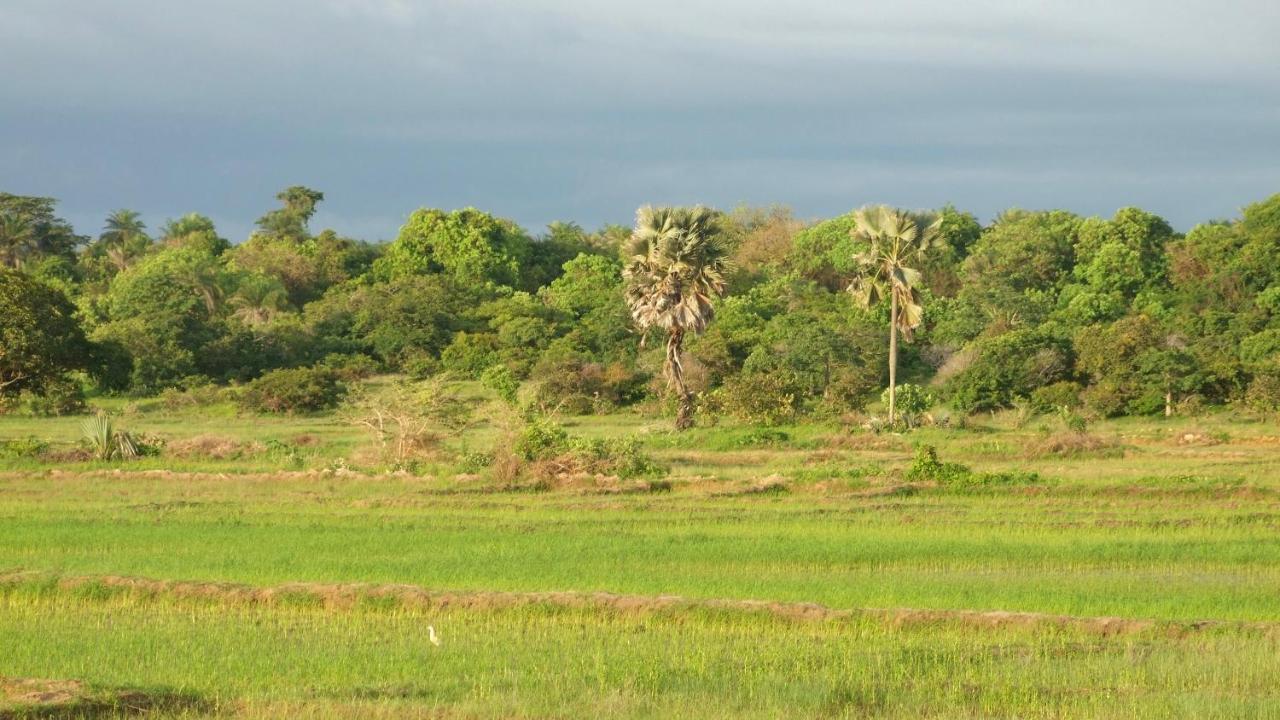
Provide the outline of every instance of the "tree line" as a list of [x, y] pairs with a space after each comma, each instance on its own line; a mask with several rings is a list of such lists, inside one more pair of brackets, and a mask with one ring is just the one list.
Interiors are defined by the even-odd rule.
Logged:
[[372, 243], [309, 227], [323, 193], [299, 185], [283, 190], [247, 240], [233, 245], [206, 216], [190, 213], [151, 231], [133, 210], [114, 211], [96, 236], [83, 236], [57, 214], [54, 199], [0, 193], [0, 409], [71, 413], [87, 393], [148, 395], [247, 384], [281, 370], [365, 371], [531, 381], [532, 403], [575, 413], [603, 412], [627, 404], [653, 402], [688, 427], [698, 409], [767, 424], [860, 410], [883, 393], [893, 415], [897, 389], [967, 413], [1025, 405], [1040, 409], [1067, 407], [1097, 416], [1194, 413], [1224, 403], [1266, 414], [1280, 412], [1280, 194], [1246, 207], [1237, 219], [1204, 222], [1182, 235], [1154, 213], [1125, 207], [1106, 220], [1062, 211], [1007, 210], [988, 224], [952, 206], [917, 212], [872, 206], [818, 222], [801, 222], [787, 208], [640, 208], [634, 228], [612, 225], [593, 230], [559, 221], [535, 236], [513, 222], [476, 209], [415, 211], [390, 243]]

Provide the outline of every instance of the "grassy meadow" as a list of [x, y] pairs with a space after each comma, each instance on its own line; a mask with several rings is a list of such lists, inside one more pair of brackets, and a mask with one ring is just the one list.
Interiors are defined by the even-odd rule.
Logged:
[[[1066, 434], [1053, 417], [979, 416], [963, 427], [876, 434], [832, 421], [764, 431], [727, 422], [673, 434], [667, 420], [634, 412], [560, 419], [572, 434], [589, 438], [633, 437], [668, 473], [644, 482], [582, 476], [542, 485], [502, 483], [463, 459], [492, 447], [508, 425], [507, 410], [477, 387], [466, 386], [484, 419], [412, 468], [388, 468], [369, 458], [369, 439], [338, 414], [292, 418], [239, 414], [230, 404], [174, 409], [157, 400], [103, 400], [131, 433], [166, 440], [164, 453], [126, 462], [9, 455], [0, 466], [0, 718], [21, 717], [638, 717], [1280, 718], [1280, 426], [1222, 412], [1198, 418], [1128, 419], [1095, 423], [1084, 436]], [[943, 460], [1021, 478], [1019, 482], [950, 486], [909, 478], [917, 444], [934, 445]], [[0, 417], [0, 441], [39, 441], [52, 453], [76, 447], [81, 418]]]

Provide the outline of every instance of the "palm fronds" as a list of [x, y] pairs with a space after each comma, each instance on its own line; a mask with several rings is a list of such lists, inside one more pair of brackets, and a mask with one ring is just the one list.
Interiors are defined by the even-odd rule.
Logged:
[[97, 415], [84, 421], [81, 426], [82, 438], [89, 446], [95, 458], [101, 460], [124, 459], [134, 459], [140, 454], [137, 445], [129, 433], [116, 428], [110, 415], [100, 411]]

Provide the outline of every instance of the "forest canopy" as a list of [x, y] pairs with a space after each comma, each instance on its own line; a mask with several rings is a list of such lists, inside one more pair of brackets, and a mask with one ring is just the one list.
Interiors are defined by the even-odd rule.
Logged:
[[[0, 193], [0, 410], [74, 408], [81, 393], [144, 395], [216, 385], [240, 385], [281, 369], [316, 368], [506, 378], [532, 382], [537, 404], [583, 414], [661, 397], [674, 379], [688, 403], [762, 422], [785, 422], [804, 414], [845, 414], [877, 400], [889, 382], [889, 306], [856, 302], [848, 290], [870, 248], [855, 212], [818, 222], [800, 221], [787, 208], [643, 209], [637, 229], [555, 222], [539, 234], [478, 209], [419, 208], [390, 243], [372, 243], [309, 226], [324, 193], [297, 185], [283, 190], [241, 243], [224, 239], [211, 220], [195, 212], [149, 229], [137, 212], [122, 209], [109, 215], [96, 235], [78, 235], [49, 198]], [[1157, 215], [1128, 206], [1109, 218], [1083, 217], [1061, 210], [1007, 210], [988, 224], [953, 206], [901, 214], [931, 232], [930, 249], [910, 268], [912, 321], [896, 353], [897, 381], [928, 388], [928, 396], [965, 413], [1027, 404], [1045, 410], [1066, 407], [1099, 416], [1193, 412], [1206, 405], [1237, 404], [1264, 412], [1280, 411], [1280, 194], [1245, 207], [1238, 219], [1208, 221], [1181, 235]], [[705, 259], [702, 293], [668, 314], [664, 291], [685, 276], [686, 252]], [[683, 212], [698, 219], [698, 242], [675, 245], [652, 220]], [[36, 402], [55, 393], [67, 402]]]

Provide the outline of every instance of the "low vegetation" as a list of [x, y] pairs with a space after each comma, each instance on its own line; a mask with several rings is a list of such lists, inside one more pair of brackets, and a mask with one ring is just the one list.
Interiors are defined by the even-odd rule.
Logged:
[[1176, 232], [1159, 217], [1128, 207], [1105, 220], [1056, 211], [1008, 211], [986, 226], [953, 207], [918, 213], [874, 206], [808, 225], [779, 210], [643, 207], [633, 229], [555, 223], [540, 237], [477, 209], [414, 211], [393, 242], [376, 246], [308, 226], [323, 193], [297, 185], [234, 247], [201, 215], [173, 219], [152, 238], [135, 212], [114, 212], [98, 239], [77, 237], [49, 199], [0, 194], [0, 626], [0, 717], [706, 717], [1029, 717], [1266, 717], [1279, 715], [1280, 538], [1280, 195], [1245, 208], [1240, 218]]

